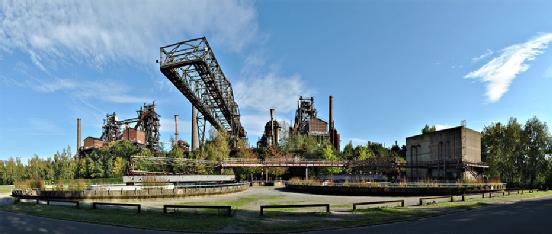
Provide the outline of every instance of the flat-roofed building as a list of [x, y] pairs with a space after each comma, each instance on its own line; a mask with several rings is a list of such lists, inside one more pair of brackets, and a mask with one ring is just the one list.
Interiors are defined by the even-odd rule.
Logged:
[[466, 181], [481, 179], [483, 170], [488, 167], [481, 162], [481, 133], [462, 126], [458, 127], [450, 128], [413, 136], [406, 138], [406, 144], [407, 150], [406, 155], [407, 165], [406, 172], [407, 178], [411, 180], [432, 179], [453, 181], [462, 180], [468, 180]]

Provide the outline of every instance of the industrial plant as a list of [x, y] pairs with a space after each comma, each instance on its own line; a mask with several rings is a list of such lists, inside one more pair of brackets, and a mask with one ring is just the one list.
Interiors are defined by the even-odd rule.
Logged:
[[[275, 167], [304, 168], [304, 179], [309, 178], [309, 168], [342, 167], [358, 172], [383, 174], [385, 178], [405, 179], [409, 181], [428, 179], [443, 181], [472, 180], [482, 179], [483, 170], [488, 167], [481, 162], [480, 133], [463, 126], [432, 132], [406, 138], [406, 163], [390, 157], [343, 161], [308, 161], [299, 154], [289, 155], [279, 159], [260, 159], [245, 161], [200, 161], [206, 165], [215, 168], [258, 167], [263, 169], [266, 178], [268, 178], [268, 168]], [[246, 131], [241, 123], [239, 106], [235, 101], [231, 83], [225, 76], [206, 38], [202, 37], [165, 46], [160, 48], [160, 71], [192, 104], [191, 148], [187, 141], [179, 139], [178, 126], [178, 115], [175, 115], [175, 127], [174, 144], [185, 153], [197, 149], [205, 143], [207, 123], [218, 131], [223, 132], [229, 137], [230, 147], [236, 150], [238, 140], [247, 141]], [[143, 105], [137, 112], [137, 117], [120, 120], [115, 112], [106, 115], [102, 128], [102, 135], [98, 137], [90, 136], [84, 139], [84, 144], [81, 148], [80, 119], [77, 119], [77, 148], [79, 157], [84, 157], [93, 150], [102, 148], [117, 140], [124, 140], [157, 153], [160, 149], [160, 117], [157, 113], [155, 103]], [[328, 142], [336, 151], [340, 151], [340, 136], [334, 122], [334, 96], [329, 96], [327, 109], [329, 114], [327, 121], [319, 117], [314, 98], [299, 96], [292, 125], [287, 130], [275, 118], [276, 109], [270, 109], [263, 133], [256, 145], [257, 149], [278, 147], [283, 137], [308, 136], [319, 142]], [[167, 165], [172, 168], [180, 164], [189, 164], [200, 163], [191, 159], [182, 159], [133, 157], [129, 162], [128, 176], [141, 176], [159, 173], [176, 175], [168, 180], [178, 183], [178, 178], [183, 178], [177, 173], [137, 170], [134, 165], [137, 160], [145, 160], [154, 165]]]

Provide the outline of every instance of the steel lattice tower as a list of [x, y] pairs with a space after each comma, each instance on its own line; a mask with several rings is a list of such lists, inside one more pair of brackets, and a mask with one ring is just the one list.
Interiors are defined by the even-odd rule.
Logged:
[[[199, 111], [197, 120], [197, 124], [200, 125], [207, 121], [218, 130], [227, 132], [230, 138], [234, 145], [238, 138], [245, 138], [246, 134], [240, 122], [240, 114], [238, 106], [234, 99], [231, 83], [227, 80], [210, 47], [206, 38], [202, 37], [166, 46], [160, 48], [160, 70], [173, 84], [191, 103]], [[204, 139], [204, 130], [198, 129], [199, 139]]]

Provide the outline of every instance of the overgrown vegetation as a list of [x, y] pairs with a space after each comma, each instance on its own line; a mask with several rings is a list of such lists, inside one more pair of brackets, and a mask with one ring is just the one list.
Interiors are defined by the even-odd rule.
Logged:
[[499, 177], [502, 181], [515, 186], [528, 186], [532, 187], [541, 186], [552, 186], [552, 157], [546, 155], [552, 154], [552, 140], [547, 124], [534, 117], [526, 121], [523, 126], [514, 118], [510, 118], [507, 124], [503, 124], [499, 122], [491, 124], [485, 127], [482, 133], [482, 160], [490, 165], [486, 173], [490, 177]]
[[[75, 159], [69, 147], [51, 157], [44, 159], [35, 155], [25, 164], [18, 158], [0, 161], [0, 184], [15, 184], [18, 180], [23, 187], [40, 187], [36, 184], [27, 186], [30, 179], [43, 179], [48, 184], [54, 184], [59, 187], [67, 187], [68, 180], [81, 179], [119, 178], [126, 173], [130, 156], [161, 157], [220, 161], [230, 158], [237, 158], [243, 160], [276, 159], [288, 159], [292, 157], [299, 157], [311, 160], [327, 160], [331, 161], [381, 159], [405, 162], [406, 147], [395, 145], [389, 148], [378, 143], [368, 142], [363, 145], [353, 146], [352, 142], [348, 142], [341, 151], [334, 149], [328, 140], [304, 135], [284, 135], [278, 147], [273, 147], [254, 149], [248, 148], [246, 142], [240, 140], [236, 149], [232, 151], [226, 134], [212, 131], [208, 140], [197, 150], [186, 152], [177, 147], [171, 147], [168, 151], [153, 152], [126, 141], [116, 141], [103, 148], [95, 150], [79, 160]], [[506, 182], [511, 185], [528, 186], [552, 186], [552, 158], [544, 155], [552, 155], [552, 140], [546, 124], [535, 117], [530, 119], [522, 126], [515, 118], [511, 118], [507, 124], [493, 123], [485, 127], [482, 133], [482, 160], [491, 166], [486, 172], [488, 179]], [[200, 163], [165, 166], [145, 164], [137, 162], [135, 170], [160, 171], [188, 174], [205, 174], [220, 173], [214, 167]], [[358, 174], [370, 173], [368, 169], [362, 168], [349, 169], [333, 168], [312, 169], [309, 173], [315, 175]], [[234, 168], [223, 170], [227, 174], [234, 174], [242, 180], [260, 177], [264, 172], [259, 168]], [[299, 173], [288, 168], [270, 168], [270, 175], [274, 177], [285, 177], [302, 176], [304, 172]], [[401, 171], [388, 171], [384, 173], [393, 179]], [[426, 125], [421, 132], [435, 132], [435, 127]]]

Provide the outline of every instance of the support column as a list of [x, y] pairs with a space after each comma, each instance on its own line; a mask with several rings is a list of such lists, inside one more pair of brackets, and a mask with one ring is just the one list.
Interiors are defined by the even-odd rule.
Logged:
[[77, 148], [76, 150], [77, 154], [77, 158], [81, 157], [80, 156], [81, 142], [81, 119], [79, 118], [77, 118]]
[[308, 180], [308, 167], [305, 167], [305, 180]]
[[197, 119], [198, 114], [198, 110], [193, 106], [192, 107], [192, 130], [191, 128], [192, 136], [192, 150], [195, 150], [199, 148], [198, 129], [198, 117]]
[[177, 114], [174, 115], [175, 121], [175, 144], [178, 144], [179, 136], [178, 128], [178, 124], [179, 120], [178, 122], [179, 115]]

